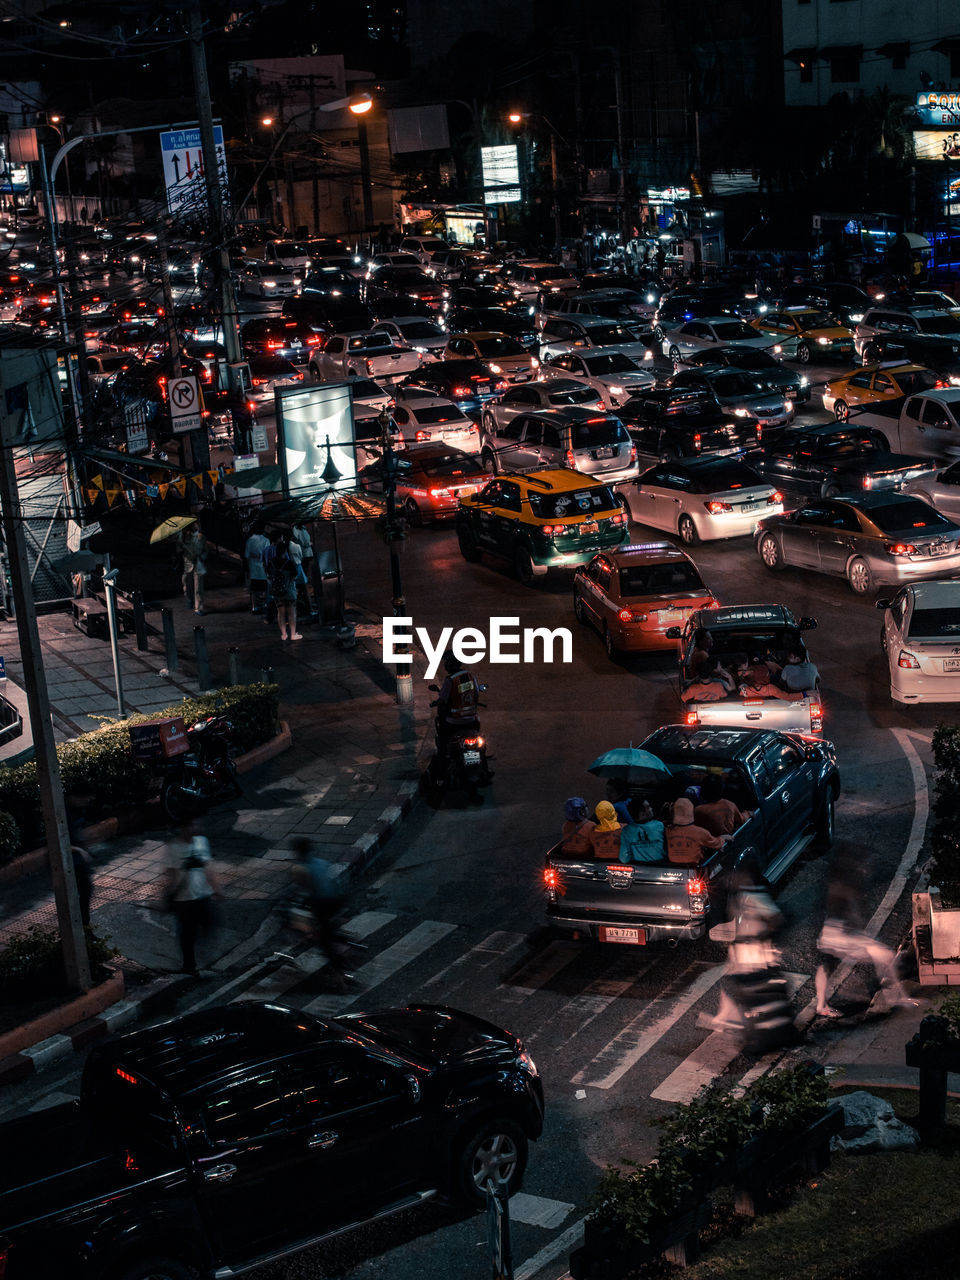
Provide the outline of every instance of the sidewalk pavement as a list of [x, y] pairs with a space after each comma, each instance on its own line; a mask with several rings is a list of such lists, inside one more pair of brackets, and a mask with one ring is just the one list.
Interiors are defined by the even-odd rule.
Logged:
[[[135, 635], [121, 637], [121, 667], [128, 711], [156, 712], [198, 691], [192, 629], [199, 623], [204, 628], [214, 685], [229, 684], [229, 649], [238, 648], [242, 682], [258, 679], [267, 668], [280, 687], [281, 717], [292, 729], [292, 747], [243, 780], [245, 796], [213, 810], [205, 821], [224, 894], [221, 923], [200, 957], [203, 966], [226, 970], [266, 950], [280, 923], [272, 907], [290, 886], [290, 837], [304, 835], [347, 876], [367, 864], [415, 800], [431, 723], [429, 697], [414, 658], [414, 706], [397, 706], [393, 675], [380, 661], [380, 621], [351, 611], [360, 641], [354, 650], [338, 649], [333, 628], [302, 624], [302, 640], [281, 643], [277, 626], [250, 612], [247, 592], [234, 582], [207, 593], [205, 615], [195, 616], [183, 600], [171, 601], [179, 652], [179, 671], [167, 674], [161, 636], [151, 635], [148, 652], [137, 651]], [[92, 903], [92, 927], [111, 941], [132, 968], [168, 974], [179, 969], [179, 956], [172, 917], [161, 911], [164, 854], [169, 833], [158, 813], [152, 829], [92, 846], [95, 885]], [[83, 636], [66, 612], [40, 616], [39, 624], [53, 717], [59, 737], [98, 727], [98, 716], [117, 716], [109, 641]], [[33, 924], [54, 925], [55, 912], [46, 872], [4, 886], [0, 918], [0, 940]], [[9, 682], [23, 682], [14, 623], [0, 625], [0, 652], [5, 656]], [[159, 613], [147, 616], [159, 628]]]

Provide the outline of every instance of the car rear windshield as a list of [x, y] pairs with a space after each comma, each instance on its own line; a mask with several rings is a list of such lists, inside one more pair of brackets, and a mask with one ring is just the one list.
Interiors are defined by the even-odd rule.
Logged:
[[386, 394], [380, 386], [371, 379], [358, 379], [350, 383], [354, 400], [369, 399], [383, 399]]
[[531, 273], [534, 279], [539, 282], [546, 280], [563, 280], [572, 279], [571, 273], [561, 266], [538, 268], [533, 269]]
[[742, 322], [736, 321], [725, 321], [712, 324], [718, 341], [728, 341], [748, 339], [756, 339], [761, 336], [756, 329]]
[[590, 341], [596, 346], [615, 345], [625, 343], [631, 343], [635, 341], [634, 335], [620, 324], [612, 323], [608, 325], [599, 325], [591, 326], [588, 330]]
[[463, 423], [468, 421], [467, 417], [453, 404], [440, 404], [435, 406], [417, 407], [414, 411], [414, 415], [418, 423], [424, 425], [431, 425], [450, 422]]
[[907, 395], [936, 387], [939, 381], [936, 374], [926, 369], [918, 369], [918, 370], [895, 374], [896, 380], [902, 392]]
[[585, 363], [590, 374], [594, 376], [600, 376], [612, 373], [638, 372], [639, 367], [635, 362], [623, 353], [612, 352], [585, 358]]
[[442, 330], [435, 324], [429, 321], [409, 322], [401, 326], [401, 332], [405, 338], [434, 338], [443, 336]]
[[700, 576], [692, 563], [678, 562], [671, 564], [622, 566], [619, 571], [621, 595], [625, 597], [684, 591], [707, 591]]
[[907, 535], [920, 531], [924, 532], [953, 529], [952, 523], [922, 501], [909, 499], [904, 501], [878, 507], [867, 512], [868, 518], [884, 533], [895, 533]]
[[553, 392], [548, 395], [549, 403], [553, 405], [594, 404], [599, 400], [599, 394], [590, 387], [581, 386], [574, 388]]
[[598, 487], [559, 493], [542, 493], [532, 490], [528, 494], [531, 509], [535, 517], [541, 519], [556, 519], [586, 515], [601, 511], [609, 511], [615, 509], [618, 505], [607, 485]]
[[476, 339], [476, 346], [482, 358], [488, 358], [502, 356], [526, 355], [525, 349], [517, 340], [506, 336], [495, 335], [491, 337]]
[[419, 465], [425, 475], [429, 477], [443, 477], [485, 475], [485, 470], [477, 458], [452, 453], [420, 460]]
[[280, 258], [291, 258], [308, 256], [305, 247], [296, 243], [289, 243], [279, 242], [274, 245], [276, 255]]
[[885, 451], [885, 438], [879, 437], [877, 433], [868, 430], [860, 432], [844, 431], [823, 438], [820, 443], [819, 454], [833, 457], [846, 456], [857, 456], [865, 452]]
[[758, 394], [767, 395], [773, 394], [769, 389], [745, 372], [738, 370], [731, 370], [718, 373], [712, 376], [711, 382], [717, 394], [731, 396], [753, 396]]
[[764, 370], [772, 368], [782, 369], [780, 362], [763, 350], [752, 348], [739, 348], [734, 352], [726, 353], [729, 360], [738, 367], [754, 370]]
[[391, 336], [386, 333], [376, 333], [350, 339], [348, 347], [352, 350], [361, 349], [390, 348], [393, 344]]
[[911, 619], [908, 633], [911, 638], [941, 638], [954, 639], [960, 635], [960, 607], [944, 608], [914, 609]]
[[745, 465], [732, 462], [728, 464], [712, 466], [701, 471], [691, 472], [690, 492], [701, 494], [715, 493], [757, 486], [764, 486], [766, 482], [751, 468]]
[[960, 319], [948, 312], [944, 312], [935, 316], [927, 316], [917, 319], [922, 331], [942, 335], [951, 335], [960, 334]]
[[825, 312], [811, 311], [813, 312], [802, 312], [796, 317], [802, 328], [806, 329], [827, 328], [837, 328], [836, 321], [829, 315]]
[[570, 426], [571, 438], [571, 448], [575, 450], [585, 450], [614, 445], [626, 444], [630, 443], [630, 438], [622, 423], [614, 419], [606, 419], [602, 421], [577, 423]]

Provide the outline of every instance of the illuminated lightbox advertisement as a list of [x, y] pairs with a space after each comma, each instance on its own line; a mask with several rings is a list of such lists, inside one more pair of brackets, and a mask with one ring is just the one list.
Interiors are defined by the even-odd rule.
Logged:
[[486, 202], [496, 204], [519, 202], [521, 198], [517, 144], [501, 146], [486, 146], [481, 148], [483, 183]]
[[357, 468], [351, 385], [345, 382], [315, 385], [305, 388], [276, 388], [277, 447], [284, 492], [294, 494], [306, 491], [318, 493], [328, 489], [355, 488]]
[[954, 161], [960, 160], [960, 128], [952, 132], [945, 130], [921, 130], [913, 132], [916, 159], [935, 160], [942, 159]]

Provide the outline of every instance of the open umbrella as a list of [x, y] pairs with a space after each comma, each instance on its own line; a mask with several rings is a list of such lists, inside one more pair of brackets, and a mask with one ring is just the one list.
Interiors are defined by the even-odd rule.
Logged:
[[80, 549], [69, 553], [53, 562], [55, 568], [65, 573], [73, 573], [82, 572], [92, 569], [103, 557], [98, 557], [90, 551], [85, 549]]
[[197, 516], [171, 516], [166, 519], [152, 531], [150, 538], [150, 545], [155, 544], [177, 534], [196, 522]]
[[593, 762], [588, 771], [595, 776], [622, 779], [633, 786], [647, 783], [670, 775], [670, 770], [660, 759], [651, 753], [637, 748], [617, 748], [604, 753]]

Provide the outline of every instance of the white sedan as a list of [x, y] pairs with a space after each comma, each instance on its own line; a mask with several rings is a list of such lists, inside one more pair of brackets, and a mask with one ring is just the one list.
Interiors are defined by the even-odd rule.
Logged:
[[631, 397], [654, 387], [658, 380], [652, 371], [645, 369], [618, 348], [596, 348], [575, 352], [564, 352], [546, 361], [542, 373], [548, 376], [550, 371], [560, 373], [595, 389], [602, 398], [606, 408], [615, 409], [626, 403]]
[[404, 443], [409, 444], [428, 441], [439, 442], [470, 452], [477, 452], [479, 448], [479, 436], [477, 425], [451, 400], [422, 388], [412, 387], [398, 387], [393, 417]]
[[718, 316], [690, 320], [665, 332], [662, 342], [663, 354], [675, 364], [693, 352], [723, 345], [767, 350], [774, 356], [780, 356], [779, 348], [769, 334], [759, 334], [757, 329], [734, 317], [728, 316]]
[[289, 267], [271, 264], [260, 260], [247, 259], [236, 270], [238, 284], [241, 293], [265, 298], [293, 296], [302, 285], [302, 274]]
[[632, 518], [637, 522], [678, 536], [685, 545], [692, 546], [699, 542], [753, 535], [760, 518], [783, 513], [783, 495], [748, 465], [733, 457], [704, 457], [662, 463], [641, 474], [634, 484], [622, 488]]
[[373, 332], [385, 332], [389, 334], [397, 346], [407, 346], [418, 352], [424, 362], [442, 359], [449, 335], [436, 321], [423, 316], [400, 316], [379, 322], [373, 327]]
[[876, 608], [883, 610], [880, 644], [888, 663], [892, 701], [906, 704], [929, 702], [960, 702], [960, 580], [931, 580], [907, 584], [894, 597], [878, 600]]

